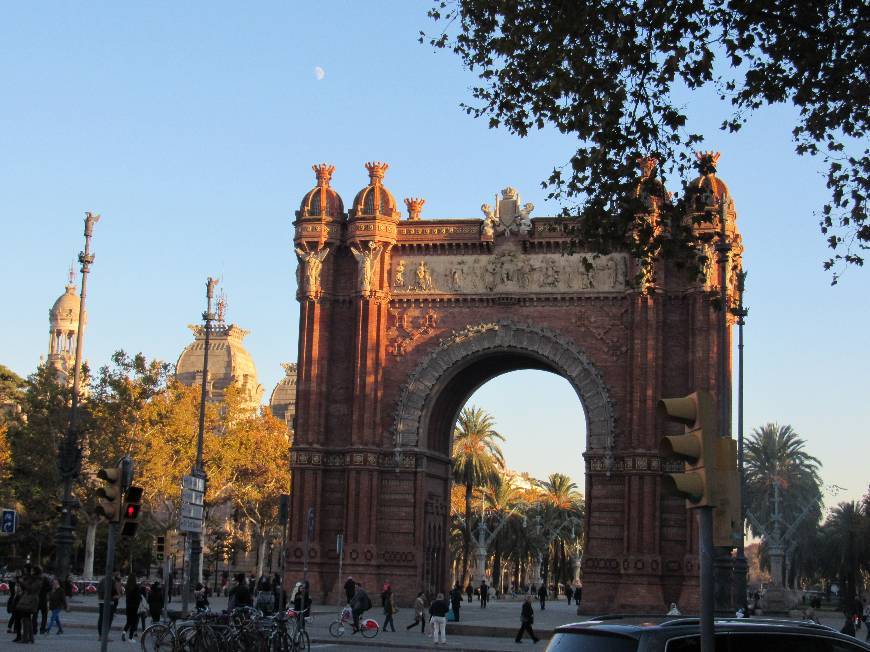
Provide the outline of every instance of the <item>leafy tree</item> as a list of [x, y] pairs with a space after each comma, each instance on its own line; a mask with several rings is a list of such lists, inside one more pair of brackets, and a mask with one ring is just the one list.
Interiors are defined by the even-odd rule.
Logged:
[[[546, 183], [552, 197], [564, 203], [566, 212], [583, 215], [581, 235], [586, 242], [603, 249], [614, 233], [620, 238], [637, 207], [629, 201], [637, 177], [632, 164], [639, 155], [652, 154], [662, 161], [665, 174], [685, 178], [691, 163], [690, 150], [698, 146], [703, 136], [688, 129], [685, 95], [709, 85], [732, 106], [720, 126], [725, 130], [739, 130], [758, 107], [791, 102], [799, 116], [792, 133], [797, 154], [822, 157], [832, 197], [820, 211], [820, 227], [834, 253], [824, 266], [829, 269], [839, 261], [863, 265], [862, 251], [870, 247], [870, 225], [867, 221], [866, 199], [870, 190], [870, 153], [864, 141], [868, 123], [868, 39], [866, 3], [859, 0], [830, 0], [826, 2], [754, 1], [744, 0], [672, 3], [656, 0], [640, 3], [623, 0], [568, 2], [561, 0], [436, 0], [428, 15], [443, 28], [440, 34], [420, 34], [420, 41], [452, 50], [481, 81], [473, 90], [475, 104], [462, 106], [473, 117], [488, 117], [490, 128], [502, 126], [521, 137], [548, 124], [578, 140], [577, 150], [568, 162], [555, 168]], [[636, 243], [637, 254], [644, 259], [661, 244], [655, 237]], [[684, 195], [671, 206], [676, 216], [682, 215]]]
[[21, 404], [24, 397], [26, 386], [26, 381], [6, 366], [0, 364], [0, 424], [16, 418], [20, 414]]
[[498, 442], [505, 440], [494, 428], [494, 419], [482, 409], [473, 406], [462, 409], [453, 431], [452, 472], [454, 481], [465, 486], [465, 508], [462, 585], [465, 585], [469, 567], [471, 539], [472, 494], [475, 487], [491, 486], [500, 482], [500, 474], [504, 467], [503, 455]]
[[561, 582], [567, 580], [570, 567], [568, 549], [582, 538], [584, 505], [583, 498], [574, 482], [564, 474], [554, 473], [545, 481], [537, 481], [541, 492], [538, 503], [545, 539], [544, 554], [545, 578], [549, 577], [549, 560], [554, 558], [554, 578]]
[[258, 544], [258, 560], [257, 575], [262, 576], [267, 544], [277, 530], [281, 494], [289, 493], [290, 487], [289, 453], [290, 445], [290, 433], [286, 423], [268, 413], [244, 415], [231, 423], [223, 440], [221, 449], [222, 463], [233, 469], [232, 477], [229, 483], [233, 504], [241, 515], [252, 525]]

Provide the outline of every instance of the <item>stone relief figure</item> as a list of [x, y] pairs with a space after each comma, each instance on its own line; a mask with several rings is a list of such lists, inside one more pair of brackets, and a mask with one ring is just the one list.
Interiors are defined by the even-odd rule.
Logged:
[[499, 278], [498, 274], [499, 268], [499, 262], [494, 258], [490, 258], [487, 262], [485, 268], [484, 284], [486, 289], [490, 291], [494, 290], [498, 283]]
[[488, 204], [482, 204], [481, 209], [485, 216], [481, 231], [483, 237], [487, 239], [493, 239], [495, 232], [495, 227], [498, 221], [494, 214], [492, 207]]
[[360, 291], [365, 293], [371, 291], [372, 278], [374, 273], [375, 266], [383, 250], [383, 246], [372, 241], [369, 241], [366, 250], [359, 245], [351, 245], [351, 251], [358, 262], [359, 280], [359, 287]]
[[543, 270], [543, 274], [542, 285], [548, 287], [556, 287], [559, 283], [559, 271], [557, 268], [554, 260], [551, 258], [546, 260]]
[[460, 260], [455, 267], [450, 270], [450, 287], [455, 291], [461, 290], [463, 281], [463, 273], [465, 262], [464, 260]]
[[421, 260], [415, 272], [415, 282], [414, 289], [421, 291], [427, 291], [433, 289], [431, 273], [424, 260]]
[[295, 251], [299, 259], [300, 263], [297, 269], [297, 283], [301, 292], [307, 296], [313, 296], [319, 291], [320, 279], [323, 261], [329, 252], [329, 247], [322, 247], [316, 250], [309, 250], [308, 245], [303, 243], [303, 247], [296, 247]]
[[523, 256], [517, 270], [517, 280], [521, 289], [528, 289], [530, 285], [533, 269], [533, 265], [527, 256]]
[[399, 260], [396, 268], [394, 274], [394, 286], [398, 287], [402, 287], [405, 285], [404, 274], [405, 268], [405, 264], [404, 260]]
[[519, 212], [517, 224], [518, 231], [521, 236], [526, 236], [531, 232], [532, 226], [530, 215], [534, 208], [534, 204], [528, 201]]

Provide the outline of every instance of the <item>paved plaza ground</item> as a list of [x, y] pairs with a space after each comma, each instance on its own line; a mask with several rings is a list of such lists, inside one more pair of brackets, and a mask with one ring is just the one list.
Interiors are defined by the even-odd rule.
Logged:
[[[519, 625], [521, 601], [508, 599], [491, 601], [486, 609], [481, 609], [478, 603], [463, 603], [459, 622], [448, 624], [448, 644], [447, 649], [475, 651], [508, 650], [521, 648], [512, 640]], [[432, 639], [420, 633], [419, 627], [407, 632], [406, 626], [413, 621], [412, 609], [402, 609], [395, 617], [397, 633], [381, 632], [376, 639], [363, 639], [357, 635], [346, 634], [342, 639], [333, 639], [328, 632], [328, 626], [338, 613], [338, 606], [315, 605], [314, 618], [309, 630], [312, 638], [312, 649], [338, 652], [363, 647], [372, 650], [408, 650], [433, 648]], [[91, 597], [76, 597], [72, 602], [72, 610], [61, 617], [66, 626], [64, 635], [37, 635], [36, 644], [28, 649], [74, 652], [98, 650], [96, 598]], [[561, 600], [548, 602], [543, 613], [535, 600], [535, 630], [542, 640], [535, 646], [527, 638], [521, 645], [544, 650], [546, 639], [556, 626], [585, 619], [576, 615], [576, 607]], [[121, 614], [114, 619], [109, 649], [114, 652], [139, 648], [119, 639], [125, 616]], [[837, 628], [842, 624], [839, 615], [831, 612], [820, 612], [822, 623]], [[0, 637], [0, 650], [20, 649], [10, 642], [11, 636], [1, 632]], [[213, 598], [212, 609], [219, 610], [226, 606], [226, 598]], [[383, 623], [382, 610], [376, 605], [368, 614]], [[180, 600], [174, 599], [171, 606], [180, 608]], [[863, 629], [859, 634], [862, 640], [866, 633]]]

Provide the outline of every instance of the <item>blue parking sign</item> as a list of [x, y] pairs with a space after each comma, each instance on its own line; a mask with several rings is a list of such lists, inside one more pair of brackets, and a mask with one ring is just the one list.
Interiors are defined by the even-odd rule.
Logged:
[[8, 535], [15, 534], [17, 522], [17, 514], [15, 510], [11, 509], [3, 509], [0, 518], [0, 534]]

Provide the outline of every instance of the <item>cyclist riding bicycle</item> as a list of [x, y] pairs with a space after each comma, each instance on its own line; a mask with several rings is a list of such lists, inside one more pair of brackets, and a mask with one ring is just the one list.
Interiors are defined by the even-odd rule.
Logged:
[[361, 584], [357, 583], [355, 589], [354, 595], [350, 602], [353, 618], [353, 629], [354, 633], [359, 632], [359, 621], [361, 614], [371, 608], [372, 604], [367, 592], [363, 588]]

